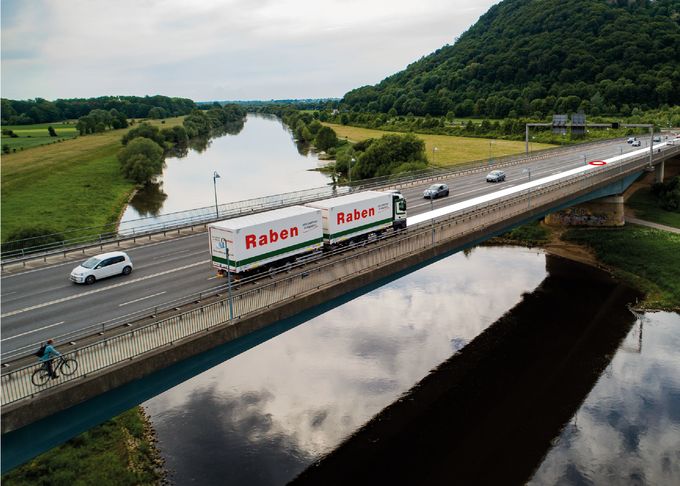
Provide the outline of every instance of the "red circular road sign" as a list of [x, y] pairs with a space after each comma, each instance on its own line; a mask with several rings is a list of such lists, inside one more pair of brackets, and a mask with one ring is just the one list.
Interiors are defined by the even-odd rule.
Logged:
[[589, 162], [589, 165], [598, 166], [602, 166], [607, 164], [605, 161], [601, 160], [595, 160]]

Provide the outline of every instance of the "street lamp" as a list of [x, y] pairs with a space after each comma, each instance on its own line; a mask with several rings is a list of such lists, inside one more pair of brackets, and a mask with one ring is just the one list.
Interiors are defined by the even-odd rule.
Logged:
[[433, 201], [434, 197], [431, 195], [430, 195], [431, 215], [431, 219], [432, 239], [432, 245], [434, 245], [435, 234], [434, 223], [434, 215], [432, 214], [433, 210]]
[[221, 240], [224, 246], [225, 250], [225, 254], [227, 270], [228, 284], [228, 289], [229, 311], [229, 316], [230, 322], [233, 318], [233, 304], [232, 293], [231, 278], [231, 274], [229, 260], [229, 251], [226, 239], [222, 238]]
[[[529, 182], [531, 182], [531, 167], [526, 167], [528, 168], [523, 169], [522, 173], [527, 173], [528, 175]], [[528, 206], [530, 210], [530, 193], [531, 189], [529, 186], [528, 191]]]
[[493, 157], [492, 148], [492, 144], [494, 144], [494, 141], [490, 140], [489, 143], [489, 165], [490, 167], [493, 163]]
[[214, 188], [215, 206], [216, 214], [216, 218], [219, 218], [219, 214], [217, 198], [216, 185], [216, 179], [221, 177], [220, 176], [216, 171], [214, 171], [213, 178]]
[[439, 149], [435, 146], [433, 146], [433, 166], [435, 163], [435, 157], [436, 151]]

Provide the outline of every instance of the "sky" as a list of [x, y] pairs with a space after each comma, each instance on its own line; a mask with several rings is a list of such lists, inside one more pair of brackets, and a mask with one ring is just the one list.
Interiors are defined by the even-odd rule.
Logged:
[[195, 101], [339, 98], [351, 89], [378, 82], [446, 44], [451, 44], [498, 0], [95, 0], [1, 0], [1, 97], [10, 99], [95, 97], [109, 95], [164, 95], [190, 98]]

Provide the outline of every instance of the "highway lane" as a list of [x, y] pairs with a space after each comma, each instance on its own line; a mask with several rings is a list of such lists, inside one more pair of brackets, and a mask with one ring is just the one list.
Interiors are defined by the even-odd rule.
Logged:
[[[133, 273], [127, 277], [114, 277], [89, 286], [74, 285], [67, 278], [75, 263], [66, 263], [2, 277], [2, 334], [0, 344], [3, 353], [39, 342], [51, 336], [60, 336], [86, 327], [97, 326], [194, 293], [210, 290], [225, 285], [224, 279], [218, 279], [209, 263], [207, 234], [199, 234], [142, 246], [128, 250], [135, 266]], [[422, 192], [429, 184], [424, 184], [402, 190], [409, 204], [409, 215], [414, 215], [467, 199], [528, 181], [528, 174], [521, 172], [529, 165], [533, 179], [576, 167], [585, 164], [580, 150], [571, 153], [504, 169], [508, 177], [504, 183], [493, 184], [485, 182], [485, 172], [456, 177], [444, 182], [449, 184], [451, 196], [432, 202], [422, 199]], [[586, 153], [587, 161], [609, 157], [633, 150], [627, 143], [614, 142], [590, 148]]]

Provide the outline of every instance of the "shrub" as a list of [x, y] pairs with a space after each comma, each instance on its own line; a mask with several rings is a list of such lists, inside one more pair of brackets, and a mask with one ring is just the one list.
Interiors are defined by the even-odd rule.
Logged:
[[31, 227], [15, 230], [9, 234], [6, 242], [2, 243], [2, 252], [12, 251], [27, 248], [45, 245], [52, 243], [58, 243], [64, 241], [64, 236], [51, 228], [45, 227]]

